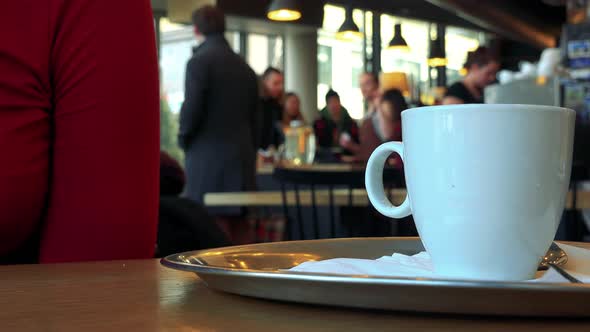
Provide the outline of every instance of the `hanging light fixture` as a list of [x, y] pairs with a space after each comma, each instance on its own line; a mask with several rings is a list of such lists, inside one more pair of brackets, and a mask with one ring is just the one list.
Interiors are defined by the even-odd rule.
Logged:
[[431, 67], [441, 67], [447, 65], [447, 60], [444, 48], [442, 46], [438, 37], [435, 39], [430, 41], [430, 51], [428, 59], [428, 65]]
[[268, 9], [267, 14], [267, 18], [274, 21], [295, 21], [301, 18], [302, 14], [297, 0], [273, 0]]
[[401, 24], [395, 24], [394, 29], [394, 34], [387, 48], [389, 50], [395, 50], [404, 51], [406, 52], [410, 50], [408, 45], [405, 39], [403, 38], [401, 30]]
[[380, 75], [379, 81], [380, 83], [380, 88], [384, 91], [392, 89], [397, 89], [401, 92], [404, 97], [410, 97], [410, 89], [406, 73], [402, 72], [385, 72]]
[[336, 34], [336, 38], [341, 40], [348, 41], [352, 41], [362, 39], [363, 35], [360, 31], [359, 27], [355, 23], [353, 19], [353, 8], [349, 4], [346, 9], [345, 19], [343, 23]]

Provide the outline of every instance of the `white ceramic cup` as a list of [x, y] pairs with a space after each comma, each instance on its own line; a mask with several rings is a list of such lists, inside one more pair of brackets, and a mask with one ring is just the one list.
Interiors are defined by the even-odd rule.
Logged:
[[[432, 258], [436, 274], [444, 278], [513, 281], [533, 278], [538, 264], [552, 242], [563, 211], [570, 178], [575, 114], [572, 110], [556, 107], [528, 105], [469, 104], [415, 108], [402, 112], [403, 142], [389, 142], [378, 147], [369, 158], [366, 173], [366, 186], [371, 203], [380, 213], [392, 218], [401, 218], [412, 214], [422, 241]], [[384, 192], [382, 178], [384, 163], [391, 153], [398, 153], [403, 159], [408, 196], [400, 206], [392, 206]]]

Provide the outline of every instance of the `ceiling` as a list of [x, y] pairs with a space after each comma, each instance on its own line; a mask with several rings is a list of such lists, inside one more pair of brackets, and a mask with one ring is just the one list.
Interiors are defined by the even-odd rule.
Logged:
[[453, 13], [428, 2], [424, 0], [337, 0], [327, 2], [343, 5], [352, 3], [354, 7], [373, 11], [377, 11], [391, 15], [417, 19], [475, 29], [480, 27], [470, 22], [459, 17]]
[[415, 18], [444, 24], [470, 28], [475, 28], [494, 33], [508, 39], [526, 43], [539, 48], [543, 48], [553, 46], [559, 36], [562, 24], [566, 22], [566, 13], [565, 6], [556, 6], [548, 5], [547, 2], [561, 3], [558, 1], [534, 0], [384, 0], [335, 0], [330, 2], [342, 4], [352, 3], [356, 7], [379, 11], [409, 18]]
[[[304, 10], [304, 15], [299, 25], [318, 27], [322, 25], [323, 3], [327, 2], [342, 5], [351, 4], [357, 8], [449, 25], [482, 30], [493, 33], [505, 39], [527, 44], [538, 49], [555, 46], [559, 36], [562, 24], [566, 21], [566, 12], [564, 6], [553, 6], [546, 3], [564, 3], [560, 0], [327, 0], [299, 0]], [[203, 3], [214, 2], [232, 16], [258, 19], [264, 24], [266, 9], [272, 0], [151, 0], [161, 5], [183, 3]]]

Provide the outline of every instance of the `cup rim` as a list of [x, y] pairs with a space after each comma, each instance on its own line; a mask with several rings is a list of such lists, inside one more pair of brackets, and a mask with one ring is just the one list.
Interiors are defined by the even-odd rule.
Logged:
[[402, 115], [407, 114], [407, 115], [418, 112], [423, 112], [427, 111], [430, 112], [437, 111], [435, 112], [467, 109], [475, 109], [475, 111], [499, 112], [512, 111], [521, 111], [536, 112], [540, 111], [551, 112], [567, 112], [576, 114], [574, 110], [567, 108], [555, 106], [526, 104], [452, 104], [450, 105], [443, 105], [425, 106], [407, 109], [402, 112]]

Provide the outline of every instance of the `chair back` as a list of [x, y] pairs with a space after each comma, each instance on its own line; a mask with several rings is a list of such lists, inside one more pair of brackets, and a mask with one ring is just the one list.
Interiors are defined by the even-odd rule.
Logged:
[[[286, 236], [288, 240], [296, 239], [316, 239], [321, 238], [320, 229], [319, 206], [328, 206], [328, 219], [330, 223], [330, 237], [334, 238], [337, 234], [337, 219], [336, 206], [353, 208], [353, 195], [354, 189], [365, 189], [365, 168], [352, 168], [346, 171], [314, 170], [314, 168], [286, 168], [276, 167], [272, 176], [280, 182], [282, 198], [283, 212], [287, 221], [286, 230]], [[386, 168], [384, 172], [384, 183], [389, 193], [394, 188], [405, 186], [402, 172], [398, 169]], [[303, 206], [310, 206], [313, 225], [313, 234], [307, 234], [303, 214]], [[342, 202], [342, 191], [346, 191], [346, 201]], [[294, 204], [290, 203], [289, 199], [290, 195], [294, 195]], [[295, 212], [295, 218], [291, 218], [290, 212], [293, 208]], [[352, 235], [352, 228], [348, 227], [348, 236]], [[336, 203], [336, 190], [340, 199]], [[297, 229], [298, 237], [294, 234]]]

